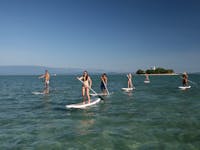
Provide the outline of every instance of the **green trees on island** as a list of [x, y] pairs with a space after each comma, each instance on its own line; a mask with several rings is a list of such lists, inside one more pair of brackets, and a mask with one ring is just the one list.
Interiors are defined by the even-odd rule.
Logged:
[[137, 70], [136, 74], [145, 74], [145, 71], [140, 69], [138, 70]]
[[171, 74], [175, 72], [171, 69], [166, 69], [159, 67], [160, 68], [152, 69], [147, 69], [146, 71], [142, 70], [141, 69], [137, 70], [136, 74], [143, 74], [147, 73], [148, 74]]

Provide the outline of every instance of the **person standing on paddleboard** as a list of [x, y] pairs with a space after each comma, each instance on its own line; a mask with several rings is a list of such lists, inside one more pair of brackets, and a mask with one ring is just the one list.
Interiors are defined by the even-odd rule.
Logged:
[[146, 76], [145, 81], [149, 81], [149, 76], [146, 72], [145, 74], [145, 78]]
[[128, 88], [133, 88], [132, 79], [132, 74], [130, 73], [127, 75], [128, 79]]
[[182, 76], [182, 82], [183, 86], [188, 86], [188, 76], [186, 72], [184, 72]]
[[101, 77], [101, 82], [100, 86], [101, 90], [104, 95], [108, 95], [106, 88], [108, 80], [106, 73], [103, 73]]
[[82, 93], [84, 104], [86, 100], [85, 95], [86, 95], [88, 99], [88, 103], [90, 103], [90, 98], [89, 89], [90, 89], [92, 85], [92, 81], [90, 77], [91, 76], [89, 76], [87, 71], [84, 71], [82, 76], [81, 77], [77, 77], [77, 79], [83, 81], [82, 89]]
[[39, 79], [44, 78], [44, 82], [45, 86], [44, 93], [47, 94], [49, 93], [49, 87], [50, 79], [50, 75], [48, 71], [49, 70], [45, 70], [45, 74], [41, 75], [39, 78]]

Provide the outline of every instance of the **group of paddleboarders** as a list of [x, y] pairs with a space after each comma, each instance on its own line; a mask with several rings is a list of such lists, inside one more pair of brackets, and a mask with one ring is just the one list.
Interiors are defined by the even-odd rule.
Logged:
[[[87, 71], [84, 71], [82, 76], [76, 78], [79, 80], [83, 83], [82, 86], [82, 91], [83, 103], [86, 103], [86, 97], [88, 101], [89, 104], [90, 102], [90, 95], [89, 91], [91, 90], [92, 84], [92, 80]], [[107, 73], [102, 73], [100, 80], [101, 78], [100, 88], [104, 96], [105, 95], [109, 95], [109, 93], [107, 87], [108, 82], [108, 78], [106, 74]], [[50, 75], [48, 71], [49, 70], [45, 70], [45, 73], [43, 75], [39, 76], [39, 79], [44, 78], [44, 89], [43, 93], [48, 95], [49, 91]], [[188, 86], [188, 76], [186, 72], [185, 71], [182, 75], [182, 82], [183, 86]], [[132, 75], [130, 72], [127, 76], [128, 80], [128, 88], [133, 88]], [[148, 74], [145, 74], [146, 78], [145, 77], [145, 81], [149, 81], [149, 79]]]
[[[86, 101], [86, 96], [88, 100], [88, 103], [90, 103], [90, 94], [89, 92], [92, 86], [92, 80], [87, 71], [84, 71], [82, 76], [81, 77], [77, 77], [77, 79], [82, 81], [83, 85], [82, 84], [82, 89], [83, 103], [87, 102]], [[107, 86], [108, 79], [106, 73], [103, 73], [101, 77], [101, 81], [100, 88], [103, 94], [104, 95], [108, 95]]]

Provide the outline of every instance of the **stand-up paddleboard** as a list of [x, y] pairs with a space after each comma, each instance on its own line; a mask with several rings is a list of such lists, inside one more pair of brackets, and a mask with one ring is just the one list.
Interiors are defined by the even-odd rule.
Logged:
[[131, 91], [135, 89], [135, 87], [131, 88], [123, 88], [121, 89], [127, 92]]
[[97, 99], [91, 99], [90, 103], [84, 103], [86, 104], [82, 103], [84, 102], [75, 104], [66, 105], [66, 108], [81, 108], [79, 109], [84, 108], [85, 108], [96, 104], [100, 102], [101, 99], [99, 98], [95, 98]]
[[42, 95], [46, 93], [42, 92], [32, 92], [32, 94], [37, 95]]
[[102, 93], [95, 93], [97, 94], [93, 93], [90, 93], [90, 96], [99, 96], [97, 95], [104, 96], [108, 96]]
[[150, 80], [145, 80], [144, 83], [150, 83]]
[[179, 86], [178, 88], [182, 90], [185, 90], [191, 88], [191, 86]]
[[97, 94], [93, 93], [90, 93], [90, 96], [100, 96], [98, 95], [103, 96], [108, 96], [113, 94], [115, 92], [112, 92], [108, 94], [100, 93], [95, 93]]

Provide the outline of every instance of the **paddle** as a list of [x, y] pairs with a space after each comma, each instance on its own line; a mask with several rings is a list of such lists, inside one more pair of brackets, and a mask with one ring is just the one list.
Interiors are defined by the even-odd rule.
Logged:
[[190, 80], [188, 80], [189, 82], [195, 85], [196, 85], [198, 84]]
[[[103, 100], [104, 100], [104, 98], [96, 93], [91, 87], [88, 87], [93, 93]], [[78, 78], [77, 78], [80, 82], [84, 84], [84, 82]]]
[[108, 95], [110, 95], [109, 90], [108, 92], [107, 84], [105, 84], [104, 80], [102, 80], [105, 87]]
[[[190, 80], [187, 81], [195, 85], [196, 85], [198, 84]], [[179, 77], [182, 79], [183, 79], [183, 77]]]

